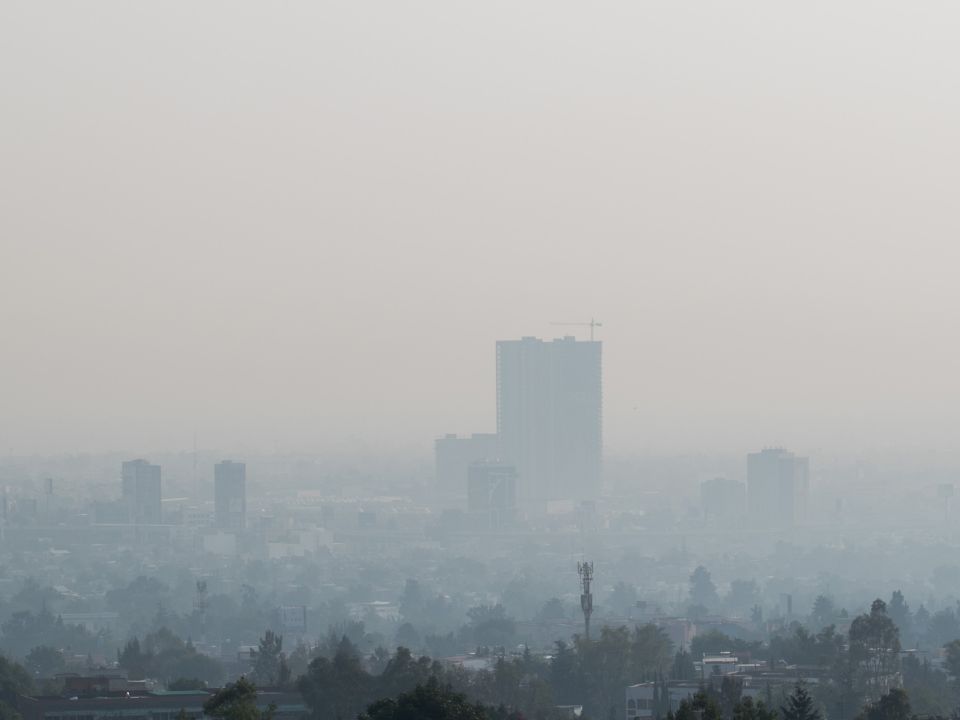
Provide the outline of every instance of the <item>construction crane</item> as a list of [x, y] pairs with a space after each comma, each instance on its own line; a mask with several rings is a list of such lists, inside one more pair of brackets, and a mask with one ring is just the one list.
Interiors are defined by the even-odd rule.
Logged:
[[603, 326], [601, 322], [597, 322], [593, 318], [588, 322], [552, 322], [549, 324], [556, 326], [573, 326], [590, 327], [590, 341], [594, 342], [594, 332], [595, 328]]

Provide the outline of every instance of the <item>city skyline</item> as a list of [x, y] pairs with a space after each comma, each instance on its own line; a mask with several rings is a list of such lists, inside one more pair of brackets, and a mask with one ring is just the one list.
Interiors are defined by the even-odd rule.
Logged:
[[351, 0], [49, 3], [0, 2], [0, 705], [0, 720], [588, 720], [960, 720], [960, 281], [960, 215], [954, 195], [960, 166], [960, 4], [877, 0], [705, 3], [654, 0], [359, 3]]

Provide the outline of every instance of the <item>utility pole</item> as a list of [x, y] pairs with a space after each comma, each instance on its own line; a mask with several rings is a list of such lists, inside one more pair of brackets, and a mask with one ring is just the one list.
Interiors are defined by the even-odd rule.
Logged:
[[593, 609], [593, 599], [591, 589], [591, 584], [593, 577], [593, 561], [588, 562], [578, 562], [578, 571], [582, 591], [581, 596], [581, 607], [583, 612], [585, 624], [585, 639], [590, 640], [590, 619]]

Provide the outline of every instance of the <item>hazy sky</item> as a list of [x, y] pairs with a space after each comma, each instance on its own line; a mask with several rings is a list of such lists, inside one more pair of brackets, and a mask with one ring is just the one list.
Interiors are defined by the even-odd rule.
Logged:
[[549, 321], [597, 318], [603, 322], [606, 442], [614, 451], [743, 450], [777, 442], [809, 453], [821, 448], [952, 448], [960, 430], [960, 215], [957, 198], [960, 163], [960, 10], [949, 2], [556, 2], [137, 2], [49, 3], [4, 1], [0, 16], [0, 449], [17, 453], [190, 448], [195, 430], [207, 448], [317, 449], [351, 440], [424, 448], [439, 434], [494, 429], [494, 342], [500, 338], [561, 334]]

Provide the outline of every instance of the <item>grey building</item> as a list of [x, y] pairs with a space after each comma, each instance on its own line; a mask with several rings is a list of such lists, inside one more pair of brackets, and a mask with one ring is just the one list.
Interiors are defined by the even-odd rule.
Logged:
[[522, 504], [537, 508], [552, 500], [593, 500], [599, 495], [601, 479], [602, 425], [602, 394], [601, 343], [597, 341], [578, 341], [573, 337], [544, 341], [530, 336], [519, 340], [497, 342], [497, 426], [501, 459], [515, 466], [518, 473], [518, 496]]
[[468, 472], [468, 511], [483, 516], [485, 525], [490, 528], [499, 528], [512, 523], [516, 515], [516, 469], [511, 465], [495, 462], [478, 462], [470, 465]]
[[799, 457], [782, 448], [769, 448], [757, 453], [749, 454], [747, 460], [747, 485], [748, 507], [751, 524], [764, 528], [789, 528], [801, 523], [806, 519], [807, 504], [809, 491], [809, 462], [807, 457]]
[[226, 530], [239, 531], [244, 529], [246, 512], [246, 467], [245, 463], [226, 460], [214, 465], [214, 513], [216, 526]]
[[437, 497], [443, 507], [463, 509], [467, 506], [468, 469], [472, 463], [498, 459], [497, 435], [490, 433], [475, 433], [468, 437], [461, 437], [450, 433], [435, 441], [435, 465]]
[[153, 465], [142, 459], [122, 462], [122, 503], [125, 509], [128, 522], [139, 524], [162, 524], [161, 469], [159, 465]]

